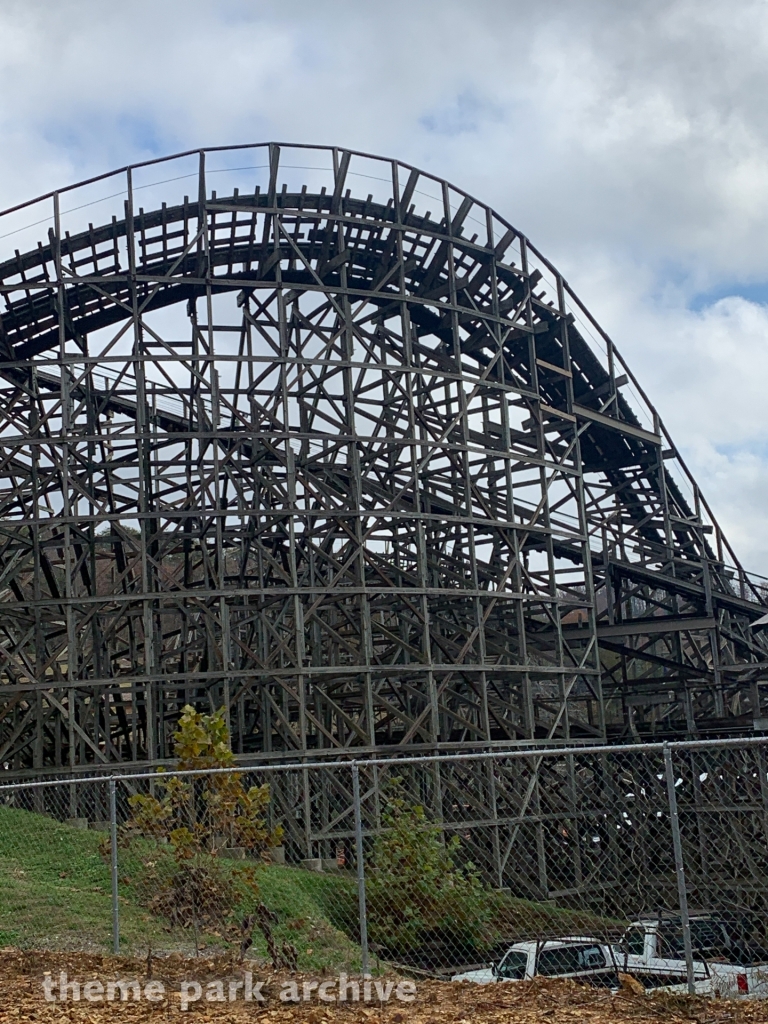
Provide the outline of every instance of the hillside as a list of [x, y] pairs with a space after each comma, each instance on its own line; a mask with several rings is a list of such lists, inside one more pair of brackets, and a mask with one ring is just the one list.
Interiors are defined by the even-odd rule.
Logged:
[[[111, 888], [109, 868], [98, 851], [103, 834], [78, 829], [29, 811], [0, 807], [0, 945], [105, 952], [111, 949]], [[291, 942], [298, 950], [300, 967], [305, 970], [339, 966], [353, 966], [359, 962], [359, 950], [329, 919], [328, 908], [339, 904], [338, 896], [349, 884], [347, 879], [274, 865], [259, 870], [258, 878], [264, 902], [279, 915], [274, 934], [278, 940]], [[140, 904], [138, 888], [121, 873], [120, 898], [121, 947], [124, 952], [141, 954], [149, 948], [194, 953], [194, 935], [172, 931]], [[201, 948], [221, 948], [225, 941], [221, 935], [199, 936]], [[255, 934], [253, 954], [266, 956], [266, 949], [260, 935]]]

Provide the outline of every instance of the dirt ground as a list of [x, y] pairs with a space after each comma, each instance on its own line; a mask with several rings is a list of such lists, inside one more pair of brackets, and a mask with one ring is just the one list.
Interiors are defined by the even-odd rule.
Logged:
[[[627, 990], [614, 995], [560, 980], [481, 986], [415, 979], [416, 995], [412, 1002], [399, 1001], [394, 993], [385, 1004], [373, 994], [369, 1002], [322, 1003], [317, 1000], [317, 985], [335, 978], [268, 974], [254, 963], [204, 959], [190, 960], [175, 956], [147, 961], [72, 953], [36, 952], [0, 949], [0, 1022], [99, 1024], [114, 1019], [126, 1022], [191, 1018], [197, 1024], [239, 1024], [256, 1019], [265, 1024], [449, 1024], [535, 1024], [599, 1024], [631, 1022], [718, 1024], [768, 1023], [768, 1002], [712, 1000], [657, 995], [653, 998]], [[96, 1002], [83, 1000], [85, 982], [96, 979], [96, 987], [120, 979], [139, 982], [139, 1000], [124, 1001]], [[209, 999], [223, 992], [226, 1000], [230, 980], [236, 984], [250, 969], [254, 985], [261, 981], [264, 1002], [242, 1000], [244, 986], [236, 987], [234, 1001], [213, 1002]], [[50, 977], [49, 994], [55, 997], [61, 971], [81, 985], [81, 1001], [46, 1001], [44, 985], [46, 974]], [[182, 1012], [180, 996], [183, 981], [197, 980], [202, 996]], [[310, 982], [309, 1000], [296, 1003], [281, 1001], [280, 994], [294, 981], [301, 993], [304, 981]], [[164, 992], [155, 1003], [144, 997], [148, 991], [157, 996]], [[157, 982], [154, 990], [146, 989], [149, 981]]]

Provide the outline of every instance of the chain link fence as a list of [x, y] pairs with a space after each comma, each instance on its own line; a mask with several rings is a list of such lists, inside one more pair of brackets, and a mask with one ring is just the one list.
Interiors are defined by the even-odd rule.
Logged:
[[161, 772], [16, 783], [0, 786], [0, 945], [121, 952], [139, 955], [235, 953], [286, 970], [373, 973], [391, 970], [483, 981], [543, 974], [582, 976], [596, 984], [615, 984], [619, 972], [634, 976], [645, 988], [666, 984], [722, 994], [768, 993], [768, 776], [768, 739], [659, 744], [263, 766], [206, 772]]

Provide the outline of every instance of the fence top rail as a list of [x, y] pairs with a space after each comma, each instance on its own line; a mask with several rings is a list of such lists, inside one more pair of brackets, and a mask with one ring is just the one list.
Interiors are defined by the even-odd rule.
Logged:
[[354, 772], [366, 767], [382, 767], [415, 764], [431, 764], [475, 761], [542, 760], [546, 758], [630, 753], [639, 754], [685, 751], [750, 748], [768, 746], [768, 735], [752, 737], [738, 737], [723, 739], [695, 740], [548, 748], [499, 750], [461, 754], [440, 754], [397, 757], [356, 759], [350, 758], [333, 761], [311, 761], [301, 760], [289, 763], [262, 765], [240, 765], [222, 768], [185, 770], [156, 768], [152, 771], [123, 773], [106, 770], [100, 774], [35, 781], [25, 780], [0, 785], [0, 794], [11, 791], [110, 781], [151, 780], [179, 777], [203, 777], [217, 774], [274, 773], [348, 768]]

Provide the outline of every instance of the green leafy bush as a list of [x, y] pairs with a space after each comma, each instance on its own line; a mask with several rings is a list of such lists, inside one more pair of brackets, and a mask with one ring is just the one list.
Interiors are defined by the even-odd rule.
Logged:
[[387, 795], [383, 821], [385, 828], [376, 839], [366, 871], [366, 886], [369, 936], [372, 942], [394, 954], [416, 950], [428, 942], [439, 942], [461, 948], [482, 946], [485, 929], [493, 914], [493, 894], [486, 889], [470, 862], [461, 868], [456, 862], [461, 840], [455, 836], [445, 842], [441, 828], [429, 820], [422, 805], [411, 803], [404, 797], [400, 782], [395, 782]]
[[[269, 913], [260, 901], [258, 867], [270, 848], [282, 840], [282, 828], [269, 829], [265, 819], [270, 797], [269, 785], [245, 787], [242, 773], [234, 772], [187, 777], [167, 776], [161, 769], [154, 783], [154, 793], [131, 796], [132, 816], [121, 829], [120, 842], [126, 852], [122, 860], [146, 905], [173, 926], [236, 936], [248, 947], [254, 924]], [[179, 770], [204, 770], [231, 767], [236, 763], [230, 747], [224, 709], [207, 716], [187, 705], [182, 715], [173, 742]], [[242, 848], [250, 858], [240, 863], [221, 856], [230, 848]]]

